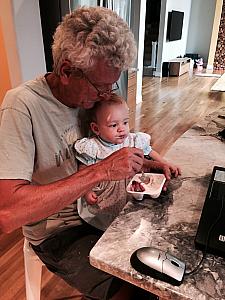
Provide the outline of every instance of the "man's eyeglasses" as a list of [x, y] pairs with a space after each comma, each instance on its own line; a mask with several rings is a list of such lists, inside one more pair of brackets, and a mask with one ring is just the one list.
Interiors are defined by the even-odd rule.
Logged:
[[71, 69], [71, 71], [77, 72], [77, 70], [87, 82], [94, 87], [97, 92], [98, 97], [102, 98], [106, 98], [106, 99], [110, 97], [112, 93], [119, 89], [119, 86], [117, 82], [116, 82], [112, 85], [112, 89], [102, 90], [101, 90], [93, 83], [92, 82], [85, 74], [81, 69], [75, 68], [77, 69]]

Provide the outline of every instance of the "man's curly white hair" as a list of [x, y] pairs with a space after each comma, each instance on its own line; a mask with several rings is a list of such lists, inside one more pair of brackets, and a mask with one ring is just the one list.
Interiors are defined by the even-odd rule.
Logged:
[[133, 65], [136, 57], [136, 44], [132, 33], [129, 28], [128, 24], [112, 10], [101, 7], [80, 7], [64, 17], [62, 23], [58, 26], [54, 35], [54, 41], [52, 47], [54, 66], [54, 73], [59, 74], [62, 63], [67, 60], [71, 62], [72, 66], [80, 69], [87, 70], [95, 64], [97, 58], [104, 59], [108, 65], [118, 68], [122, 71], [127, 69]]

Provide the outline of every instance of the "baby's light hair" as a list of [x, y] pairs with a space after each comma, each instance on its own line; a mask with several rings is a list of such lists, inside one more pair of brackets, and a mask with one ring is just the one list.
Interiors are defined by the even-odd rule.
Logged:
[[94, 107], [88, 110], [89, 122], [97, 122], [97, 114], [100, 109], [105, 106], [110, 106], [119, 105], [127, 102], [124, 99], [124, 98], [117, 94], [113, 93], [112, 93], [110, 98], [107, 100], [100, 101], [95, 103]]
[[52, 47], [54, 66], [54, 72], [59, 75], [60, 73], [60, 69], [64, 61], [70, 61], [73, 67], [82, 69], [83, 70], [89, 70], [95, 63], [97, 58], [100, 57], [105, 60], [107, 64], [121, 70], [125, 70], [132, 66], [136, 58], [136, 44], [132, 33], [129, 28], [128, 24], [112, 10], [101, 7], [87, 7], [83, 6], [66, 15], [61, 23], [57, 28], [53, 38], [54, 39]]

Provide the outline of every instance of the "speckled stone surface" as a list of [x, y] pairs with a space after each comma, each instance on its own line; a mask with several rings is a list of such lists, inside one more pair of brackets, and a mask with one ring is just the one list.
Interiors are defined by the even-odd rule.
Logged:
[[151, 246], [166, 250], [186, 262], [187, 271], [194, 269], [202, 257], [202, 252], [195, 249], [194, 240], [206, 194], [211, 173], [214, 165], [225, 166], [225, 143], [215, 134], [225, 126], [225, 107], [219, 111], [210, 115], [179, 138], [166, 155], [167, 159], [181, 166], [182, 174], [179, 178], [171, 180], [167, 192], [162, 194], [158, 199], [146, 198], [142, 201], [133, 201], [129, 202], [119, 216], [107, 230], [91, 251], [90, 256], [90, 261], [92, 265], [107, 272], [132, 283], [157, 295], [162, 299], [191, 299], [196, 300], [225, 299], [225, 260], [211, 255], [207, 256], [197, 273], [184, 277], [184, 281], [179, 287], [142, 275], [133, 269], [130, 264], [130, 257], [134, 250], [143, 246]]

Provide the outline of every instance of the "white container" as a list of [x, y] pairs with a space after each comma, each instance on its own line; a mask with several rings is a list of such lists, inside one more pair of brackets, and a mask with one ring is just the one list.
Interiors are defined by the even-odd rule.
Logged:
[[[146, 184], [141, 180], [142, 176], [142, 174], [137, 174], [135, 175], [127, 186], [126, 191], [131, 194], [137, 200], [142, 200], [144, 195], [146, 194], [153, 198], [157, 198], [159, 197], [163, 187], [166, 180], [165, 176], [164, 174], [152, 173], [144, 173], [144, 175], [149, 177], [150, 178], [150, 182]], [[131, 190], [132, 181], [136, 181], [139, 182], [143, 186], [145, 190], [142, 192], [136, 192]]]

